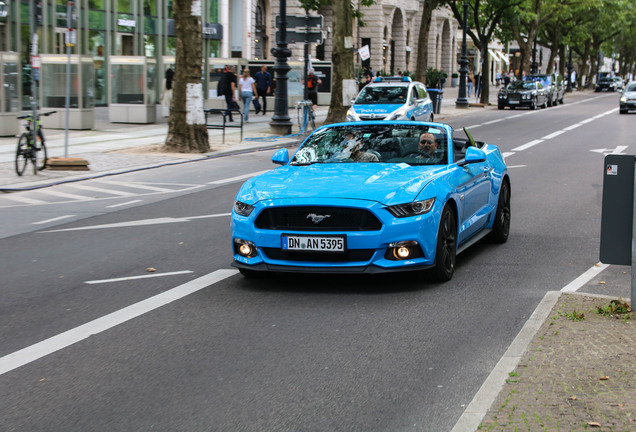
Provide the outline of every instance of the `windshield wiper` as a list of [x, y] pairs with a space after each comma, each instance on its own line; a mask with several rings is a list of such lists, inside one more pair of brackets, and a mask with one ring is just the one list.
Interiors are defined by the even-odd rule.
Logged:
[[293, 161], [289, 164], [295, 166], [308, 166], [313, 164], [322, 163], [324, 162], [319, 161], [311, 161], [305, 162]]

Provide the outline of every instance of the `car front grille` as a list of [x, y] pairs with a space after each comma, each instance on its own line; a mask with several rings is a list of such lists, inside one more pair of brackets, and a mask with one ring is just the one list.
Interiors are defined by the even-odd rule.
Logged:
[[370, 260], [374, 253], [374, 249], [354, 249], [341, 253], [312, 252], [300, 251], [289, 251], [276, 248], [260, 248], [268, 258], [277, 260], [315, 262], [328, 262], [332, 263], [341, 262], [365, 262]]
[[519, 94], [509, 94], [508, 96], [508, 100], [511, 101], [520, 101], [521, 98]]
[[367, 121], [379, 120], [383, 120], [388, 116], [384, 115], [377, 114], [373, 114], [371, 115], [360, 115], [360, 120]]
[[379, 219], [368, 210], [355, 208], [315, 206], [301, 206], [297, 207], [278, 207], [265, 209], [256, 219], [255, 226], [260, 229], [314, 231], [376, 231], [381, 229], [382, 225]]

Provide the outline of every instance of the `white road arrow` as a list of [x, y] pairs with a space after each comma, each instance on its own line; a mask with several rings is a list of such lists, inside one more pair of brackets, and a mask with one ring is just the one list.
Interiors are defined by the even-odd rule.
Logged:
[[610, 154], [622, 154], [624, 150], [625, 150], [629, 147], [627, 146], [618, 146], [614, 149], [606, 149], [608, 148], [600, 149], [593, 149], [589, 151], [600, 153], [605, 155]]

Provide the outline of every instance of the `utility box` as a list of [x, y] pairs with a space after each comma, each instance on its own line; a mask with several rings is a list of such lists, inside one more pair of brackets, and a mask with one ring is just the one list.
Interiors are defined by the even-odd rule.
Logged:
[[[40, 106], [42, 111], [56, 110], [57, 114], [53, 116], [42, 117], [41, 121], [43, 128], [66, 129], [66, 97], [68, 92], [69, 105], [68, 110], [69, 119], [68, 124], [70, 130], [85, 130], [94, 129], [94, 67], [92, 55], [73, 55], [41, 54], [40, 83]], [[67, 71], [70, 71], [70, 80], [67, 76]], [[71, 85], [67, 90], [67, 83]]]
[[600, 259], [601, 263], [619, 265], [632, 265], [632, 255], [634, 191], [636, 157], [632, 155], [610, 154], [605, 157], [604, 167], [601, 226]]
[[20, 112], [20, 89], [21, 83], [19, 54], [14, 52], [0, 52], [0, 136], [15, 136], [19, 134], [20, 130], [20, 123], [17, 118]]
[[137, 56], [110, 56], [109, 71], [108, 77], [109, 81], [109, 121], [116, 123], [136, 123], [141, 124], [156, 123], [157, 80], [156, 59]]

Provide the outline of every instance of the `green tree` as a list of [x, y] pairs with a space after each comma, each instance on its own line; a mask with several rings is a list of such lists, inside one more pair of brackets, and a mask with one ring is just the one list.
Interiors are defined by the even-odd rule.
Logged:
[[[468, 0], [467, 34], [472, 40], [477, 49], [486, 54], [488, 46], [499, 26], [502, 21], [509, 18], [515, 7], [522, 3], [525, 0]], [[463, 1], [455, 0], [449, 0], [448, 5], [451, 9], [456, 19], [461, 23], [463, 22]], [[489, 85], [484, 85], [481, 94], [480, 103], [489, 104]], [[482, 66], [481, 75], [486, 83], [490, 73], [490, 66], [488, 61], [484, 61]]]
[[173, 96], [170, 109], [168, 133], [164, 146], [164, 150], [186, 153], [204, 153], [210, 150], [207, 130], [203, 108], [202, 70], [203, 58], [201, 2], [194, 0], [174, 0], [172, 4], [175, 22], [176, 42], [175, 74], [173, 85]]

